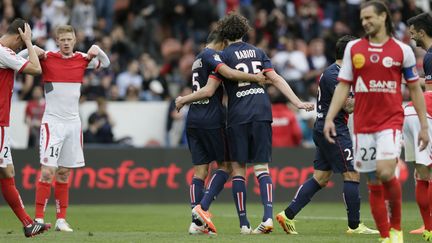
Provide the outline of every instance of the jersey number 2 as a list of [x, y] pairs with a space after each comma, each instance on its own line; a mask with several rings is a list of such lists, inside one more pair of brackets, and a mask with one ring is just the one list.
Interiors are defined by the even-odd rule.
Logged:
[[[252, 66], [252, 70], [255, 75], [261, 71], [259, 68], [261, 66], [261, 62], [259, 61], [253, 61], [251, 62]], [[249, 73], [249, 69], [247, 65], [244, 63], [240, 63], [235, 66], [235, 68], [238, 70], [242, 71], [246, 73]], [[250, 85], [250, 82], [238, 82], [238, 87], [242, 87]]]

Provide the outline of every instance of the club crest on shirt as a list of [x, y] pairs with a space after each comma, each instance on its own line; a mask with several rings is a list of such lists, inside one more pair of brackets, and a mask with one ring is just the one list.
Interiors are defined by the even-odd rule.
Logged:
[[353, 66], [357, 69], [359, 69], [363, 67], [365, 63], [365, 56], [362, 54], [358, 53], [354, 55], [352, 59]]
[[214, 60], [221, 62], [222, 62], [222, 61], [219, 55], [218, 54], [214, 54], [214, 56], [213, 54]]
[[380, 58], [381, 57], [377, 54], [375, 53], [370, 56], [370, 61], [373, 63], [378, 63]]

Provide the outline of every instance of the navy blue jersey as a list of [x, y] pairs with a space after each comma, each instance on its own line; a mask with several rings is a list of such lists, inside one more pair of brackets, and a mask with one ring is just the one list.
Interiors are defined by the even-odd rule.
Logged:
[[[224, 108], [222, 104], [223, 90], [221, 85], [211, 98], [198, 101], [191, 104], [188, 114], [187, 121], [187, 127], [192, 128], [201, 128], [212, 129], [225, 127], [225, 123]], [[202, 52], [197, 55], [192, 67], [192, 72], [193, 92], [195, 92], [206, 85], [209, 77], [214, 74], [223, 62], [221, 61], [220, 54], [213, 49], [205, 48]]]
[[[269, 97], [264, 88], [257, 83], [241, 82], [236, 82], [225, 80], [224, 84], [228, 97], [228, 118], [227, 123], [228, 127], [239, 124], [244, 124], [256, 121], [272, 121], [271, 105]], [[247, 73], [256, 74], [262, 71], [271, 70], [273, 69], [270, 59], [267, 56], [262, 50], [254, 46], [244, 42], [237, 42], [228, 46], [221, 55], [225, 64], [234, 69], [240, 70]]]
[[425, 75], [425, 82], [429, 82], [428, 83], [432, 82], [432, 46], [431, 49], [430, 47], [424, 57], [423, 62], [423, 67]]
[[[340, 67], [335, 63], [325, 69], [319, 80], [319, 87], [317, 97], [317, 118], [315, 124], [314, 129], [322, 132], [324, 127], [325, 119], [328, 112], [333, 95], [338, 82], [337, 78], [339, 73]], [[337, 115], [334, 120], [335, 125], [337, 130], [348, 130], [347, 124], [348, 114], [342, 109]]]

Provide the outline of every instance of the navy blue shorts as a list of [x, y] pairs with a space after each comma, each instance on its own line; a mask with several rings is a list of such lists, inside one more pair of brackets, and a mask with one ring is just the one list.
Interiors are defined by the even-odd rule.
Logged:
[[188, 146], [190, 151], [192, 155], [192, 163], [195, 165], [199, 165], [208, 164], [213, 161], [222, 162], [228, 160], [228, 155], [226, 137], [224, 128], [213, 129], [187, 128], [186, 133], [188, 142]]
[[344, 132], [337, 132], [337, 136], [335, 138], [336, 143], [334, 144], [329, 143], [325, 138], [322, 132], [314, 130], [313, 135], [313, 139], [316, 146], [316, 153], [314, 163], [314, 169], [324, 171], [332, 171], [335, 173], [342, 173], [350, 171], [355, 171], [353, 167], [353, 153], [352, 142], [348, 131]]
[[232, 161], [236, 161], [240, 163], [267, 163], [271, 162], [272, 144], [272, 132], [271, 123], [262, 121], [263, 122], [254, 122], [243, 124], [236, 125], [232, 126], [227, 129], [229, 149], [230, 153], [230, 157]]

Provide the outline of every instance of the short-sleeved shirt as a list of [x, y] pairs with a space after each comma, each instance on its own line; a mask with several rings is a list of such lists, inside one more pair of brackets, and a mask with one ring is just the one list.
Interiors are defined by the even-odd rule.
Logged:
[[10, 117], [11, 101], [14, 83], [15, 76], [15, 72], [21, 72], [29, 62], [25, 59], [18, 55], [12, 50], [4, 46], [0, 45], [0, 126], [8, 127], [10, 123]]
[[[187, 121], [187, 127], [192, 128], [200, 128], [213, 129], [225, 127], [225, 123], [224, 108], [222, 104], [223, 90], [222, 86], [220, 86], [212, 97], [192, 103], [188, 112]], [[221, 80], [214, 75], [219, 67], [223, 64], [219, 53], [212, 49], [206, 48], [198, 54], [192, 66], [192, 75], [193, 91], [195, 92], [206, 85], [209, 77], [213, 77], [214, 79]]]
[[[315, 122], [314, 129], [321, 132], [323, 131], [326, 116], [328, 112], [333, 95], [338, 82], [337, 78], [339, 73], [340, 67], [335, 63], [325, 69], [319, 80], [319, 85], [317, 97], [317, 118]], [[341, 130], [345, 131], [348, 130], [347, 123], [348, 118], [348, 114], [342, 109], [337, 115], [334, 121], [337, 130]]]
[[[224, 85], [228, 96], [228, 113], [227, 126], [249, 123], [255, 121], [264, 121], [271, 122], [272, 120], [271, 105], [269, 97], [264, 88], [257, 83], [241, 82], [233, 82], [225, 79]], [[221, 56], [225, 64], [234, 69], [240, 70], [247, 73], [256, 74], [262, 71], [266, 72], [267, 71], [273, 70], [273, 68], [270, 60], [262, 50], [245, 42], [237, 42], [228, 46], [223, 52]]]
[[377, 44], [371, 43], [368, 39], [364, 38], [349, 42], [344, 52], [343, 63], [338, 78], [339, 82], [346, 82], [353, 85], [356, 99], [354, 110], [354, 133], [373, 133], [389, 129], [394, 129], [401, 130], [404, 118], [402, 105], [402, 92], [401, 94], [402, 74], [408, 83], [412, 83], [417, 82], [418, 76], [415, 65], [416, 61], [411, 47], [393, 38], [391, 38], [383, 44]]

